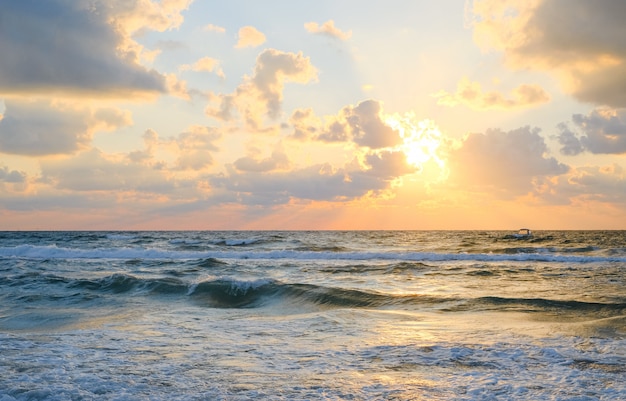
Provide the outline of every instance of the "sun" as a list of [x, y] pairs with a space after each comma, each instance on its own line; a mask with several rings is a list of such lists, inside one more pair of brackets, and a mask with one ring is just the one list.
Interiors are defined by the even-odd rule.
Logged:
[[405, 155], [407, 163], [416, 167], [423, 168], [428, 162], [435, 162], [439, 167], [443, 169], [445, 165], [444, 161], [440, 156], [440, 151], [443, 141], [443, 135], [433, 121], [428, 119], [417, 122], [414, 122], [414, 116], [410, 113], [404, 116], [396, 115], [387, 117], [385, 123], [398, 132], [403, 141], [399, 148]]

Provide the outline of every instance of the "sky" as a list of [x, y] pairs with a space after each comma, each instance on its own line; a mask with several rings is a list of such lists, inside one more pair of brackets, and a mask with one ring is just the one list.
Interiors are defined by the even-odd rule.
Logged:
[[626, 229], [626, 23], [626, 3], [622, 0], [408, 0], [224, 1], [202, 0], [0, 0], [0, 230], [213, 230], [512, 229]]

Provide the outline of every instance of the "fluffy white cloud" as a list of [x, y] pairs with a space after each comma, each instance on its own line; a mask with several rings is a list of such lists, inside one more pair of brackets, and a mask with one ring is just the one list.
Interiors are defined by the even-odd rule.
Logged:
[[34, 156], [71, 153], [84, 148], [89, 145], [95, 131], [100, 130], [112, 130], [128, 125], [132, 122], [128, 112], [112, 108], [91, 109], [69, 104], [53, 103], [42, 101], [23, 101], [11, 100], [5, 102], [6, 108], [4, 116], [0, 123], [0, 152], [21, 155]]
[[524, 127], [507, 132], [499, 130], [489, 130], [485, 133], [476, 133], [467, 135], [459, 148], [451, 151], [449, 157], [450, 179], [455, 185], [471, 189], [489, 190], [495, 195], [507, 196], [525, 194], [533, 189], [535, 179], [543, 177], [557, 176], [567, 172], [569, 167], [559, 162], [555, 158], [547, 156], [547, 147], [544, 140], [539, 134], [539, 130], [528, 127]]
[[43, 3], [35, 0], [3, 1], [0, 28], [0, 84], [0, 94], [85, 94], [103, 96], [125, 96], [139, 92], [167, 92], [166, 77], [153, 70], [148, 70], [139, 63], [142, 47], [131, 38], [133, 34], [146, 29], [163, 30], [179, 25], [182, 21], [181, 11], [187, 7], [191, 0], [171, 0], [158, 3], [147, 0], [113, 1], [96, 0], [88, 2], [78, 2], [70, 0], [49, 0]]
[[329, 20], [321, 25], [315, 22], [304, 23], [304, 26], [307, 31], [311, 33], [323, 35], [330, 37], [334, 39], [345, 40], [349, 39], [353, 33], [351, 31], [345, 32], [342, 31], [335, 26], [333, 20]]
[[237, 48], [254, 47], [260, 46], [262, 44], [266, 41], [265, 35], [254, 27], [252, 26], [246, 26], [239, 29], [238, 35], [238, 41], [235, 47]]
[[565, 88], [580, 100], [615, 107], [626, 107], [626, 25], [623, 20], [626, 13], [626, 2], [619, 0], [515, 0], [504, 2], [500, 0], [474, 0], [475, 40], [484, 47], [491, 47], [504, 51], [507, 64], [514, 68], [543, 70], [555, 73], [562, 81]]
[[572, 116], [572, 121], [575, 128], [572, 130], [569, 124], [563, 123], [558, 125], [559, 133], [558, 138], [561, 145], [562, 145], [561, 152], [567, 155], [576, 155], [586, 150], [595, 154], [622, 154], [626, 153], [626, 109], [615, 110], [609, 109], [595, 109], [587, 116], [580, 114], [576, 114]]
[[484, 92], [480, 84], [476, 82], [472, 82], [467, 79], [463, 79], [459, 84], [455, 93], [450, 93], [442, 91], [433, 95], [438, 99], [437, 103], [441, 105], [452, 106], [463, 104], [477, 110], [523, 108], [547, 102], [550, 99], [548, 94], [540, 86], [531, 84], [523, 84], [514, 89], [508, 97], [496, 91]]
[[264, 51], [258, 56], [252, 77], [245, 76], [243, 81], [232, 94], [223, 94], [215, 96], [219, 104], [217, 108], [209, 106], [206, 111], [208, 115], [226, 121], [233, 119], [233, 111], [237, 110], [248, 126], [257, 129], [261, 127], [264, 115], [274, 119], [280, 114], [284, 85], [288, 82], [295, 82], [304, 84], [317, 79], [317, 70], [310, 62], [309, 58], [299, 54], [282, 52], [274, 49], [269, 49]]

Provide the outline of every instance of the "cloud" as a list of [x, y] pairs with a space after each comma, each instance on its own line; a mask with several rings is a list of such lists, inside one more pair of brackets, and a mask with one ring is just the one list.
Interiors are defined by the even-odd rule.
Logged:
[[328, 116], [324, 125], [313, 113], [312, 109], [296, 110], [290, 120], [294, 129], [292, 137], [296, 139], [311, 139], [324, 142], [352, 142], [359, 146], [377, 149], [392, 147], [402, 143], [402, 139], [399, 133], [385, 121], [386, 116], [383, 112], [383, 107], [381, 102], [371, 99], [360, 102], [357, 106], [350, 105], [346, 106], [335, 116]]
[[393, 183], [403, 176], [419, 172], [419, 167], [409, 164], [403, 151], [392, 149], [353, 148], [355, 143], [351, 141], [351, 159], [342, 166], [337, 166], [330, 162], [315, 163], [311, 165], [292, 165], [282, 147], [275, 148], [270, 157], [262, 158], [258, 149], [251, 149], [250, 155], [238, 159], [232, 164], [227, 166], [226, 173], [209, 175], [208, 180], [212, 190], [211, 198], [218, 197], [223, 201], [254, 205], [274, 205], [295, 202], [324, 201], [346, 201], [358, 199], [364, 196], [373, 197], [384, 197], [389, 196]]
[[164, 30], [182, 23], [181, 11], [189, 4], [190, 0], [155, 3], [147, 0], [74, 2], [70, 0], [51, 0], [44, 3], [34, 0], [26, 0], [3, 3], [3, 18], [0, 27], [0, 60], [0, 94], [86, 94], [102, 96], [124, 96], [144, 92], [167, 92], [165, 76], [139, 65], [139, 57], [143, 48], [132, 39], [132, 35], [141, 29]]
[[342, 168], [335, 168], [329, 163], [317, 164], [290, 171], [246, 171], [240, 172], [231, 167], [226, 174], [212, 176], [208, 179], [213, 188], [224, 197], [228, 194], [231, 201], [251, 205], [267, 205], [284, 204], [294, 201], [346, 201], [356, 199], [369, 194], [379, 194], [390, 188], [391, 182], [400, 176], [417, 171], [414, 167], [408, 166], [404, 153], [386, 151], [381, 153], [371, 153], [367, 155], [367, 167], [353, 161]]
[[22, 171], [12, 170], [5, 166], [0, 166], [0, 192], [3, 198], [12, 196], [12, 194], [19, 193], [24, 193], [28, 189], [29, 185], [28, 181], [28, 177], [26, 173]]
[[331, 118], [330, 123], [327, 124], [315, 138], [317, 140], [330, 143], [335, 142], [347, 142], [351, 140], [350, 132], [348, 124], [343, 115], [339, 115], [341, 116]]
[[131, 118], [128, 112], [113, 108], [90, 109], [79, 106], [41, 101], [25, 101], [9, 100], [5, 102], [6, 108], [4, 116], [0, 123], [0, 152], [30, 156], [37, 156], [57, 154], [68, 154], [87, 147], [91, 142], [94, 132], [100, 130], [114, 130], [132, 123]]
[[[200, 171], [214, 164], [213, 152], [220, 151], [216, 143], [223, 137], [217, 128], [196, 125], [192, 125], [184, 132], [172, 137], [160, 138], [157, 132], [151, 129], [146, 130], [143, 137], [145, 149], [129, 152], [127, 158], [134, 163], [141, 163], [154, 168], [163, 170], [168, 169], [172, 172], [177, 171]], [[157, 154], [162, 156], [166, 154], [173, 155], [174, 162], [170, 164], [164, 161], [154, 159]]]
[[263, 115], [272, 118], [277, 118], [281, 110], [284, 84], [288, 82], [293, 82], [305, 84], [317, 79], [317, 70], [310, 62], [309, 58], [299, 54], [282, 52], [274, 49], [267, 49], [258, 56], [252, 77], [245, 76], [243, 81], [232, 94], [214, 96], [220, 105], [216, 108], [209, 106], [206, 111], [208, 115], [223, 120], [228, 121], [233, 119], [233, 111], [237, 110], [244, 119], [247, 126], [257, 129], [262, 126]]
[[20, 171], [14, 170], [9, 170], [9, 168], [5, 166], [0, 167], [0, 182], [13, 183], [24, 183], [26, 180], [26, 173]]
[[190, 127], [188, 131], [182, 133], [172, 140], [178, 149], [177, 168], [184, 170], [201, 170], [213, 164], [213, 158], [211, 153], [220, 150], [215, 143], [222, 137], [216, 128], [195, 125]]
[[209, 25], [204, 26], [203, 30], [206, 31], [221, 33], [225, 33], [226, 31], [226, 29], [220, 26], [219, 26], [212, 24], [207, 24]]
[[550, 186], [550, 192], [542, 195], [553, 203], [567, 204], [593, 201], [618, 205], [626, 205], [626, 201], [624, 198], [624, 192], [626, 189], [626, 170], [621, 166], [616, 164], [601, 166], [586, 166], [574, 168], [566, 175], [555, 178]]
[[475, 40], [485, 48], [493, 48], [503, 51], [507, 65], [516, 69], [530, 69], [548, 71], [560, 78], [564, 88], [579, 100], [596, 104], [614, 107], [626, 107], [626, 40], [626, 26], [623, 22], [623, 17], [626, 13], [626, 2], [619, 0], [599, 0], [591, 2], [586, 0], [520, 0], [505, 2], [498, 0], [475, 0], [474, 5], [474, 28]]
[[127, 162], [105, 154], [97, 149], [91, 149], [69, 158], [45, 160], [41, 161], [41, 180], [60, 190], [83, 191], [131, 191], [170, 194], [175, 188], [174, 182], [166, 177], [163, 171], [138, 163]]
[[321, 126], [321, 122], [319, 118], [315, 116], [314, 112], [312, 108], [305, 109], [296, 109], [292, 114], [289, 120], [290, 124], [293, 128], [292, 138], [300, 140], [305, 140], [316, 134]]
[[547, 155], [547, 147], [544, 140], [539, 134], [539, 129], [533, 129], [528, 126], [506, 132], [495, 129], [488, 130], [484, 133], [476, 133], [467, 135], [462, 142], [460, 147], [451, 151], [449, 155], [450, 177], [451, 182], [461, 187], [477, 189], [490, 189], [494, 195], [503, 194], [522, 195], [533, 189], [535, 179], [543, 177], [557, 176], [565, 173], [569, 170], [568, 166]]
[[388, 125], [382, 119], [382, 106], [380, 102], [373, 100], [367, 100], [360, 103], [355, 107], [347, 106], [343, 111], [344, 116], [351, 130], [352, 140], [360, 146], [366, 146], [374, 149], [379, 148], [395, 146], [402, 142], [398, 132]]
[[216, 59], [208, 57], [203, 57], [197, 61], [193, 64], [185, 64], [180, 66], [180, 70], [185, 71], [198, 71], [215, 72], [220, 78], [224, 79], [225, 75], [222, 69], [219, 65], [220, 61]]
[[252, 26], [246, 26], [239, 29], [238, 35], [238, 41], [235, 47], [237, 48], [254, 47], [260, 46], [262, 44], [266, 41], [265, 35]]
[[562, 146], [561, 153], [568, 155], [576, 155], [586, 150], [595, 154], [626, 154], [626, 109], [612, 110], [614, 109], [595, 109], [588, 115], [576, 114], [572, 116], [572, 121], [576, 129], [572, 131], [567, 123], [561, 123], [558, 127], [559, 131], [558, 138], [559, 142]]
[[502, 94], [494, 91], [488, 92], [483, 92], [480, 84], [476, 82], [472, 82], [467, 79], [463, 79], [459, 84], [455, 93], [450, 93], [442, 91], [433, 95], [438, 99], [436, 104], [448, 106], [454, 106], [459, 104], [463, 104], [477, 110], [500, 109], [510, 109], [528, 107], [547, 102], [550, 99], [548, 94], [540, 86], [531, 84], [524, 84], [519, 86], [513, 90], [508, 98]]
[[314, 22], [305, 23], [304, 26], [307, 31], [314, 34], [318, 34], [327, 36], [333, 38], [333, 39], [346, 40], [350, 38], [352, 34], [352, 31], [344, 32], [339, 29], [335, 27], [333, 20], [329, 20], [320, 26], [318, 23]]
[[568, 184], [575, 187], [576, 191], [587, 198], [605, 202], [625, 204], [624, 193], [626, 189], [626, 172], [620, 165], [614, 164], [607, 166], [602, 166], [582, 167], [575, 170], [568, 180]]
[[274, 150], [269, 158], [260, 159], [254, 156], [246, 156], [238, 159], [234, 162], [234, 166], [238, 171], [247, 172], [267, 172], [279, 169], [285, 169], [289, 167], [290, 163], [287, 155], [282, 149]]
[[366, 157], [367, 164], [371, 167], [366, 172], [366, 174], [380, 178], [386, 181], [390, 181], [404, 175], [416, 172], [418, 168], [407, 163], [407, 159], [405, 153], [398, 151], [392, 151], [388, 150], [386, 151], [368, 154]]

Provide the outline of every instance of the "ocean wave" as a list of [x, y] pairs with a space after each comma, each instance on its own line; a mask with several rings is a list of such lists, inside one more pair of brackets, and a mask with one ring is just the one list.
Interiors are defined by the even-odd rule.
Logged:
[[529, 298], [511, 298], [491, 296], [486, 296], [464, 301], [446, 310], [451, 312], [466, 311], [488, 310], [493, 311], [514, 311], [528, 313], [534, 313], [538, 312], [564, 316], [564, 315], [571, 316], [586, 316], [590, 315], [597, 319], [602, 318], [618, 316], [622, 316], [626, 314], [626, 301], [613, 303], [595, 302], [561, 299]]
[[96, 280], [76, 280], [67, 286], [73, 289], [80, 287], [87, 290], [112, 293], [134, 293], [160, 296], [165, 295], [183, 296], [202, 306], [217, 308], [257, 308], [267, 306], [281, 306], [331, 308], [385, 308], [389, 307], [407, 309], [433, 308], [450, 312], [460, 312], [486, 310], [497, 311], [541, 312], [550, 314], [591, 315], [597, 318], [626, 315], [626, 302], [609, 303], [537, 298], [511, 298], [491, 296], [472, 298], [463, 298], [418, 294], [391, 294], [347, 288], [301, 283], [286, 283], [274, 279], [264, 278], [253, 280], [243, 280], [230, 277], [220, 277], [208, 279], [197, 283], [187, 283], [177, 278], [151, 278], [145, 279], [123, 274], [115, 274]]
[[333, 287], [301, 283], [286, 283], [271, 279], [261, 279], [250, 281], [227, 278], [217, 278], [199, 283], [190, 287], [188, 295], [196, 302], [206, 306], [220, 308], [255, 308], [267, 306], [288, 306], [300, 308], [310, 306], [321, 308], [378, 308], [396, 305], [416, 305], [435, 304], [448, 301], [447, 299], [420, 295], [394, 295], [348, 288]]
[[251, 250], [247, 249], [227, 250], [176, 250], [134, 247], [102, 248], [89, 249], [60, 247], [56, 245], [20, 245], [13, 247], [0, 247], [0, 258], [65, 259], [133, 259], [141, 260], [150, 259], [284, 259], [309, 260], [346, 260], [428, 262], [463, 261], [492, 262], [512, 261], [517, 262], [556, 262], [579, 263], [610, 262], [622, 263], [626, 262], [626, 256], [620, 255], [613, 256], [579, 255], [552, 253], [545, 251], [538, 253], [527, 252], [501, 253], [448, 253], [426, 252], [343, 252], [335, 250], [318, 251], [280, 250]]
[[[146, 296], [156, 299], [167, 297], [168, 303], [173, 298], [183, 301], [187, 300], [204, 307], [228, 309], [274, 307], [291, 307], [297, 310], [311, 308], [325, 309], [346, 308], [388, 308], [414, 310], [426, 308], [447, 312], [489, 311], [534, 313], [539, 312], [556, 316], [592, 316], [596, 319], [626, 315], [626, 299], [615, 299], [613, 303], [584, 301], [572, 299], [517, 298], [493, 296], [470, 298], [454, 296], [428, 295], [418, 293], [396, 294], [360, 289], [302, 283], [291, 283], [269, 278], [261, 278], [252, 280], [229, 277], [211, 277], [198, 282], [191, 282], [177, 277], [142, 277], [130, 274], [117, 273], [97, 278], [70, 278], [44, 273], [29, 273], [1, 279], [0, 286], [9, 286], [22, 303], [52, 302], [81, 303], [104, 297], [124, 302], [123, 297]], [[26, 289], [23, 293], [18, 288]]]
[[73, 280], [68, 283], [68, 288], [73, 289], [80, 289], [98, 292], [105, 292], [117, 294], [133, 292], [138, 293], [167, 294], [185, 294], [188, 290], [188, 285], [181, 280], [174, 278], [167, 277], [163, 278], [152, 278], [146, 279], [127, 274], [116, 273], [112, 275], [96, 279], [79, 279]]

